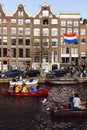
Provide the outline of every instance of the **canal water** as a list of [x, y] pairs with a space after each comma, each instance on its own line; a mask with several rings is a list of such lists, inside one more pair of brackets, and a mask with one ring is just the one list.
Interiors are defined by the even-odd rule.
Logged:
[[[0, 84], [0, 130], [87, 130], [87, 119], [81, 119], [83, 118], [75, 119], [68, 118], [66, 119], [60, 119], [52, 120], [48, 114], [43, 110], [43, 106], [40, 101], [41, 101], [42, 97], [36, 97], [38, 98], [30, 97], [17, 97], [5, 96], [1, 94], [1, 89], [3, 88], [7, 88], [8, 86], [8, 84]], [[51, 102], [56, 102], [54, 101], [60, 102], [64, 102], [68, 101], [68, 98], [70, 93], [72, 89], [79, 93], [82, 101], [87, 100], [87, 84], [85, 83], [86, 84], [68, 85], [47, 85], [50, 89], [48, 96], [48, 98], [50, 101]]]

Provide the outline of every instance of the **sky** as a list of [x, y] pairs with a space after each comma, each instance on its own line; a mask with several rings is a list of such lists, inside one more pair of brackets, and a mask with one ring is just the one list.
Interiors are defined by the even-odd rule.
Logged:
[[83, 19], [86, 18], [87, 18], [87, 0], [0, 0], [0, 2], [2, 5], [3, 11], [7, 14], [11, 14], [15, 12], [17, 8], [17, 7], [19, 4], [23, 4], [25, 8], [26, 13], [31, 14], [37, 14], [40, 10], [40, 5], [44, 3], [44, 2], [48, 3], [51, 7], [52, 12], [55, 14], [59, 14], [61, 12], [75, 12], [80, 13], [80, 14]]

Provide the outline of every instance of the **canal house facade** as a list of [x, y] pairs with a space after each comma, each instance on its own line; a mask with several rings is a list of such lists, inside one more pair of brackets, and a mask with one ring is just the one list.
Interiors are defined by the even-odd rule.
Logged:
[[[15, 13], [11, 14], [12, 15], [5, 14], [2, 8], [2, 5], [0, 5], [0, 71], [5, 71], [9, 69], [17, 69], [19, 68], [24, 70], [29, 69], [41, 69], [45, 72], [47, 72], [51, 70], [63, 68], [66, 66], [74, 65], [78, 65], [81, 66], [82, 64], [86, 64], [87, 56], [87, 21], [86, 19], [82, 20], [80, 15], [81, 14], [76, 12], [72, 13], [68, 12], [62, 12], [58, 14], [54, 14], [51, 9], [50, 5], [47, 3], [43, 3], [40, 7], [39, 13], [35, 14], [30, 14], [26, 12], [24, 6], [21, 4], [18, 5], [16, 10]], [[64, 35], [62, 35], [66, 33], [67, 34], [74, 34], [74, 32], [77, 36], [77, 42], [72, 43], [64, 42]]]

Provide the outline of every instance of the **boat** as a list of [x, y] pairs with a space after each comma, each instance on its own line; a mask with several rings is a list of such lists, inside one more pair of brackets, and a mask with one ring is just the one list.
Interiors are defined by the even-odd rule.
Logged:
[[71, 117], [69, 118], [74, 118], [87, 117], [87, 108], [83, 106], [87, 105], [86, 104], [86, 102], [84, 102], [82, 103], [83, 109], [78, 110], [74, 110], [69, 108], [69, 104], [63, 104], [60, 109], [56, 107], [51, 108], [50, 110], [51, 118], [60, 118], [58, 119], [62, 118], [66, 118]]
[[13, 87], [15, 85], [22, 86], [23, 83], [25, 83], [27, 87], [30, 87], [34, 85], [38, 85], [38, 79], [27, 79], [29, 80], [23, 79], [25, 80], [21, 80], [15, 81], [16, 80], [9, 81], [10, 87]]
[[46, 79], [46, 83], [53, 84], [57, 84], [61, 85], [68, 84], [66, 85], [71, 84], [76, 84], [78, 83], [74, 80], [68, 79]]
[[5, 95], [16, 96], [25, 97], [29, 97], [34, 96], [35, 98], [35, 96], [48, 95], [48, 93], [49, 89], [46, 87], [42, 88], [44, 87], [39, 87], [41, 88], [37, 89], [37, 91], [29, 91], [24, 93], [22, 92], [15, 93], [17, 92], [15, 92], [11, 89], [10, 88], [6, 89], [2, 89], [1, 93], [3, 94], [1, 95]]

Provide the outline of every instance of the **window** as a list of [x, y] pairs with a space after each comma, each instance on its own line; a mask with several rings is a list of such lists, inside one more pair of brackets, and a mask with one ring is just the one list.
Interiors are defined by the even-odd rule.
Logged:
[[67, 31], [68, 34], [72, 34], [72, 28], [68, 28]]
[[34, 31], [34, 36], [40, 36], [40, 29], [39, 28], [35, 28]]
[[23, 34], [23, 28], [18, 28], [18, 34], [21, 35]]
[[74, 26], [79, 26], [79, 22], [78, 21], [74, 21]]
[[48, 19], [44, 19], [43, 21], [43, 25], [48, 25]]
[[66, 31], [66, 29], [65, 28], [61, 28], [61, 35], [63, 35]]
[[18, 43], [19, 45], [23, 45], [23, 38], [21, 37], [18, 38]]
[[52, 51], [52, 62], [58, 62], [58, 52], [56, 51]]
[[39, 19], [35, 19], [34, 22], [34, 24], [40, 24], [40, 20]]
[[11, 45], [16, 45], [16, 37], [11, 37]]
[[86, 42], [87, 41], [83, 38], [82, 40], [81, 38], [81, 44], [85, 44]]
[[11, 55], [13, 58], [16, 57], [16, 48], [12, 48], [11, 51]]
[[3, 41], [2, 39], [3, 45], [7, 45], [7, 37], [5, 36], [3, 36]]
[[30, 45], [30, 39], [31, 38], [27, 37], [25, 39], [25, 45]]
[[43, 39], [43, 47], [48, 47], [49, 45], [49, 39]]
[[23, 49], [21, 48], [19, 48], [19, 58], [23, 58]]
[[69, 54], [69, 48], [62, 48], [62, 54]]
[[47, 63], [48, 61], [48, 51], [44, 51], [43, 53], [43, 57]]
[[40, 39], [34, 39], [34, 47], [40, 47]]
[[25, 28], [25, 35], [30, 35], [30, 28]]
[[58, 45], [58, 40], [54, 38], [53, 40], [52, 38], [52, 47], [57, 47]]
[[69, 63], [69, 57], [62, 57], [62, 63]]
[[40, 62], [40, 51], [39, 53], [38, 51], [34, 53], [34, 62]]
[[49, 29], [47, 28], [43, 28], [43, 36], [49, 36]]
[[18, 16], [23, 16], [23, 11], [18, 11]]
[[78, 35], [79, 30], [77, 29], [79, 28], [74, 28], [74, 33], [76, 33]]
[[3, 57], [7, 57], [7, 48], [3, 48]]
[[70, 19], [67, 24], [68, 26], [72, 26], [72, 21]]
[[61, 26], [66, 26], [66, 21], [64, 20], [62, 21], [61, 22]]
[[51, 22], [51, 24], [58, 24], [58, 20], [56, 19], [52, 19]]
[[79, 31], [81, 31], [81, 35], [85, 35], [86, 31], [85, 28], [83, 28]]
[[52, 36], [58, 36], [58, 29], [56, 28], [52, 28], [51, 33]]
[[46, 17], [47, 16], [49, 16], [49, 11], [47, 10], [43, 10], [42, 15]]
[[7, 34], [7, 27], [3, 27], [2, 29], [2, 33], [5, 34]]
[[86, 57], [86, 52], [84, 51], [81, 52], [81, 57]]
[[18, 19], [18, 25], [23, 25], [23, 19]]
[[11, 23], [16, 23], [16, 19], [11, 19]]
[[30, 19], [25, 19], [25, 23], [28, 24], [30, 23]]
[[74, 54], [78, 54], [78, 48], [71, 48], [71, 53]]
[[30, 58], [30, 49], [26, 49], [26, 54], [25, 52], [26, 58]]
[[11, 27], [11, 33], [12, 35], [16, 35], [16, 27]]

